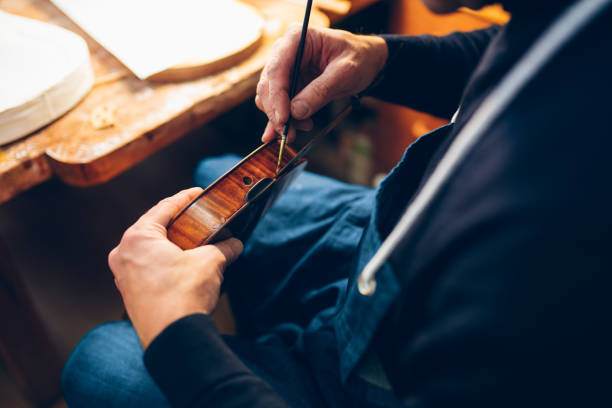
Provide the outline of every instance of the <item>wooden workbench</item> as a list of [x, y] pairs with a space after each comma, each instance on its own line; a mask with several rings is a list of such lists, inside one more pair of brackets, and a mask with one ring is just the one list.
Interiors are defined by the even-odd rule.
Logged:
[[[0, 203], [5, 202], [21, 192], [54, 176], [72, 185], [86, 186], [104, 182], [119, 174], [170, 143], [253, 95], [260, 72], [266, 60], [273, 41], [282, 35], [290, 22], [300, 22], [303, 17], [303, 5], [281, 0], [244, 0], [258, 8], [266, 20], [263, 44], [253, 55], [233, 68], [198, 80], [167, 84], [157, 84], [140, 80], [133, 75], [115, 58], [78, 27], [47, 0], [0, 0], [0, 8], [8, 12], [54, 23], [71, 30], [84, 37], [89, 46], [96, 83], [86, 98], [67, 114], [31, 135], [13, 143], [0, 148]], [[101, 107], [112, 113], [115, 125], [100, 129], [94, 127], [92, 117]], [[322, 13], [314, 9], [310, 24], [317, 26], [329, 26], [329, 19]]]
[[[238, 65], [214, 75], [197, 80], [170, 84], [157, 84], [137, 79], [121, 63], [74, 24], [47, 0], [0, 0], [0, 10], [53, 23], [71, 30], [82, 36], [89, 46], [96, 83], [91, 91], [75, 108], [54, 122], [31, 135], [0, 148], [0, 203], [52, 177], [57, 177], [69, 184], [83, 186], [101, 183], [121, 173], [192, 130], [254, 95], [259, 74], [267, 59], [271, 44], [282, 35], [289, 23], [302, 21], [304, 7], [298, 3], [280, 0], [243, 0], [259, 9], [266, 21], [262, 45], [253, 55]], [[33, 403], [44, 406], [59, 394], [59, 376], [61, 365], [55, 350], [34, 308], [6, 249], [0, 239], [0, 350], [7, 366]], [[99, 129], [94, 127], [91, 116], [102, 107], [113, 113], [114, 126]], [[329, 19], [321, 12], [314, 10], [311, 16], [311, 26], [329, 26]]]

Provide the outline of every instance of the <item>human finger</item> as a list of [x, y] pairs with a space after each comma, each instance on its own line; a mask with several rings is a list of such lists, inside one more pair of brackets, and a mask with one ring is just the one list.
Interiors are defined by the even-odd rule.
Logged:
[[265, 129], [261, 138], [262, 143], [267, 143], [274, 140], [277, 136], [277, 133], [273, 124], [269, 121], [267, 124]]
[[156, 205], [149, 210], [141, 217], [137, 223], [156, 224], [166, 227], [172, 218], [178, 214], [185, 206], [199, 195], [203, 190], [199, 187], [195, 187], [189, 189], [183, 190], [173, 196], [163, 199]]
[[342, 70], [337, 69], [334, 65], [330, 65], [323, 73], [311, 82], [298, 93], [292, 101], [291, 106], [291, 116], [298, 120], [303, 120], [308, 118], [318, 111], [324, 106], [332, 100], [343, 95], [341, 93], [343, 78]]
[[255, 98], [255, 103], [258, 109], [262, 110], [263, 112], [263, 103], [261, 101], [261, 97], [258, 95], [256, 95]]
[[238, 257], [241, 253], [243, 249], [243, 245], [241, 241], [235, 238], [229, 238], [229, 239], [213, 244], [218, 250], [222, 253], [226, 260], [226, 264], [228, 265], [234, 262]]
[[235, 238], [229, 238], [229, 239], [213, 244], [203, 246], [188, 250], [188, 253], [200, 259], [200, 263], [203, 265], [210, 265], [210, 262], [217, 263], [221, 270], [234, 261], [235, 261], [242, 251], [243, 245], [241, 241]]
[[[272, 141], [276, 138], [280, 138], [282, 131], [278, 132], [272, 122], [268, 122], [261, 138], [263, 143], [267, 143]], [[287, 137], [287, 142], [292, 143], [295, 139], [296, 135], [295, 128], [292, 124], [289, 129]], [[305, 129], [300, 128], [300, 130], [311, 130], [307, 128], [308, 124], [307, 123], [304, 125]]]
[[117, 246], [110, 251], [107, 260], [108, 258], [108, 264], [114, 276], [116, 276], [115, 274], [117, 258], [118, 250], [118, 246]]
[[256, 97], [255, 101], [257, 106], [268, 118], [268, 120], [272, 121], [274, 114], [270, 107], [269, 86], [269, 81], [266, 76], [265, 71], [261, 74], [256, 90]]
[[294, 62], [297, 51], [301, 29], [298, 24], [292, 24], [287, 30], [286, 34], [274, 46], [270, 58], [266, 64], [262, 76], [268, 89], [267, 95], [263, 95], [262, 102], [270, 119], [274, 122], [277, 130], [288, 120], [290, 113], [289, 89], [290, 85], [291, 75], [294, 68]]
[[289, 127], [287, 135], [287, 143], [291, 143], [295, 140], [296, 136], [296, 130], [295, 126], [292, 121]]

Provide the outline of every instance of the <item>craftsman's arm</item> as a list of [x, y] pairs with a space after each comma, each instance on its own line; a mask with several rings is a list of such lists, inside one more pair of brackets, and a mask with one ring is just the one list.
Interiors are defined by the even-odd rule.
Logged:
[[[609, 29], [611, 12], [551, 60], [547, 69], [527, 83], [511, 105], [496, 118], [495, 124], [452, 175], [411, 236], [407, 236], [391, 261], [406, 289], [378, 333], [378, 354], [395, 389], [414, 408], [481, 407], [612, 407], [612, 395], [609, 390], [612, 361], [612, 296], [612, 258], [610, 254], [612, 190], [608, 187], [612, 166], [609, 156], [612, 146], [608, 124], [596, 120], [585, 123], [584, 117], [605, 117], [612, 88], [609, 74], [612, 69], [612, 55], [605, 51], [608, 44], [596, 40]], [[527, 38], [535, 36], [532, 27], [519, 33]], [[588, 138], [587, 142], [575, 143], [577, 133]]]
[[[291, 115], [295, 128], [309, 130], [312, 126], [311, 116], [332, 100], [365, 92], [381, 99], [410, 107], [443, 117], [450, 118], [459, 105], [462, 93], [489, 43], [499, 30], [497, 26], [467, 33], [455, 33], [444, 37], [424, 36], [369, 36], [352, 34], [347, 31], [316, 28], [309, 29], [305, 45], [300, 78], [301, 85], [296, 96], [289, 102], [289, 91], [290, 79], [299, 38], [299, 27], [294, 26], [274, 45], [271, 56], [262, 73], [257, 87], [256, 104], [270, 118], [261, 140], [265, 143], [275, 138]], [[383, 81], [376, 86], [372, 86], [382, 74]], [[289, 134], [290, 141], [295, 133], [293, 126]]]
[[148, 370], [173, 407], [214, 407], [218, 408], [243, 407], [265, 408], [287, 407], [286, 402], [261, 379], [253, 374], [227, 346], [219, 334], [213, 321], [207, 314], [194, 314], [176, 321], [164, 330], [151, 344], [146, 350], [144, 359]]
[[468, 32], [457, 32], [446, 36], [438, 37], [429, 35], [413, 36], [385, 35], [388, 51], [388, 57], [380, 84], [373, 89], [370, 95], [389, 102], [406, 106], [445, 118], [450, 118], [458, 107], [463, 91], [489, 43], [499, 30], [500, 26], [493, 26], [485, 29]]
[[250, 372], [224, 343], [209, 316], [216, 306], [225, 267], [238, 257], [243, 245], [235, 238], [183, 251], [166, 238], [166, 225], [186, 205], [201, 193], [201, 188], [192, 188], [165, 199], [152, 208], [124, 233], [120, 243], [109, 255], [109, 263], [128, 314], [143, 346], [147, 368], [174, 407], [234, 407], [238, 406], [261, 407], [283, 407], [285, 403], [266, 383]]

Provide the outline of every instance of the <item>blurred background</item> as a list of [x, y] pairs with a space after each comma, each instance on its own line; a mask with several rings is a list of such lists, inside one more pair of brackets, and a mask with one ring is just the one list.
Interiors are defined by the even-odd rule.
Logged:
[[[229, 101], [207, 107], [200, 116], [194, 107], [183, 122], [177, 122], [184, 113], [175, 111], [162, 123], [107, 153], [112, 159], [107, 166], [101, 157], [81, 164], [77, 171], [57, 158], [64, 152], [47, 146], [39, 161], [32, 146], [46, 138], [77, 138], [79, 146], [86, 146], [92, 133], [72, 124], [71, 132], [57, 130], [62, 126], [68, 126], [73, 112], [26, 137], [0, 147], [0, 262], [2, 285], [0, 305], [2, 311], [0, 381], [0, 405], [4, 407], [65, 406], [59, 391], [59, 369], [80, 338], [89, 330], [102, 322], [120, 319], [124, 310], [106, 262], [107, 253], [118, 243], [124, 230], [157, 201], [191, 185], [194, 168], [203, 157], [231, 152], [245, 155], [257, 147], [267, 119], [256, 108], [253, 101], [258, 68], [251, 71], [240, 95]], [[413, 139], [445, 123], [441, 119], [374, 100], [365, 100], [361, 109], [353, 113], [309, 154], [309, 170], [353, 183], [372, 186], [391, 169]], [[75, 111], [89, 107], [102, 116], [104, 133], [128, 129], [121, 112], [133, 109], [121, 99], [111, 103], [111, 113], [95, 111], [97, 106], [108, 104], [124, 92], [159, 93], [164, 99], [163, 106], [168, 106], [175, 90], [221, 87], [228, 81], [228, 92], [241, 87], [233, 63], [223, 71], [210, 73], [215, 78], [180, 80], [180, 86], [167, 83], [148, 85], [154, 80], [137, 78], [83, 30], [78, 27], [48, 0], [0, 0], [0, 10], [41, 20], [57, 21], [86, 39], [91, 54], [93, 70], [97, 82]], [[494, 6], [478, 12], [462, 10], [452, 15], [436, 16], [428, 12], [418, 0], [325, 0], [315, 2], [320, 20], [334, 27], [360, 33], [446, 34], [456, 30], [468, 30], [506, 22], [509, 16], [499, 7]], [[287, 0], [246, 1], [254, 10], [261, 10], [268, 31], [275, 10], [294, 6], [297, 22], [306, 2]], [[222, 331], [231, 333], [234, 329], [229, 308], [224, 300], [215, 317]], [[328, 106], [315, 116], [316, 127], [324, 126], [346, 102], [340, 101]], [[245, 67], [254, 58], [266, 59], [257, 49], [239, 63]], [[147, 115], [134, 113], [130, 120], [136, 124], [149, 119]], [[25, 183], [35, 169], [42, 176]], [[301, 134], [298, 143], [308, 140], [308, 134]], [[103, 71], [102, 66], [112, 66], [114, 70]], [[138, 26], [138, 19], [133, 19], [134, 31]], [[97, 62], [101, 57], [107, 65]]]

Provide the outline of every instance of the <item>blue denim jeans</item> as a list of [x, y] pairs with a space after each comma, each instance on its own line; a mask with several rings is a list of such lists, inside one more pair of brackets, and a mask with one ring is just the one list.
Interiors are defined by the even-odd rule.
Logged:
[[[248, 366], [276, 389], [292, 406], [313, 407], [326, 405], [316, 380], [295, 351], [297, 343], [308, 324], [323, 311], [334, 307], [340, 292], [344, 290], [352, 261], [369, 215], [373, 194], [373, 189], [350, 185], [306, 172], [300, 175], [262, 219], [246, 244], [242, 257], [226, 273], [226, 284], [237, 319], [244, 324], [244, 338], [225, 337], [227, 344]], [[129, 322], [119, 321], [104, 324], [92, 330], [78, 344], [65, 366], [62, 378], [62, 387], [66, 401], [70, 407], [167, 407], [168, 403], [147, 372], [142, 359], [143, 352], [136, 334]], [[195, 173], [195, 184], [205, 187], [238, 161], [236, 155], [202, 160]], [[334, 338], [329, 329], [319, 341], [326, 343], [326, 338]]]
[[[241, 338], [224, 336], [227, 344], [250, 369], [269, 383], [292, 407], [351, 407], [401, 406], [400, 402], [388, 388], [355, 373], [379, 324], [399, 291], [399, 285], [388, 263], [377, 274], [377, 290], [373, 296], [361, 296], [356, 287], [357, 275], [375, 252], [418, 187], [417, 175], [422, 174], [422, 168], [449, 127], [422, 137], [408, 149], [401, 161], [376, 190], [347, 184], [307, 172], [300, 175], [262, 218], [245, 245], [243, 254], [226, 272], [226, 287], [230, 295], [233, 311], [241, 327]], [[62, 383], [65, 399], [70, 407], [164, 407], [168, 404], [143, 365], [143, 351], [129, 322], [114, 322], [99, 326], [84, 337], [74, 350], [64, 369]], [[239, 160], [235, 155], [202, 160], [195, 173], [195, 185], [207, 186]]]

